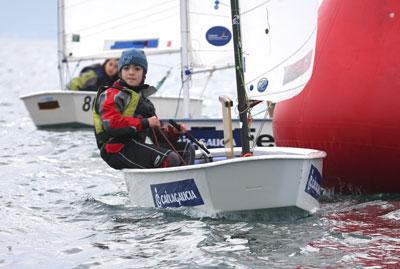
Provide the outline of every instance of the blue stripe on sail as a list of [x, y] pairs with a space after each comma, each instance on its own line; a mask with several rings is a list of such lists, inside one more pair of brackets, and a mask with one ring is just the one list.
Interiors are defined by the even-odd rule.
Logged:
[[159, 44], [159, 40], [157, 39], [150, 39], [148, 40], [141, 40], [121, 41], [115, 41], [113, 45], [110, 46], [110, 49], [125, 49], [134, 48], [138, 49], [153, 48], [157, 48]]

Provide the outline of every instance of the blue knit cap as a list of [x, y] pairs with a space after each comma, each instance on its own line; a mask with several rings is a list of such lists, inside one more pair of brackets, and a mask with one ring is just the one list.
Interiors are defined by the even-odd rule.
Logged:
[[141, 50], [133, 49], [129, 49], [131, 50], [127, 50], [123, 51], [118, 63], [118, 69], [120, 72], [122, 68], [126, 65], [132, 64], [140, 66], [144, 69], [144, 73], [146, 74], [148, 65], [145, 53]]

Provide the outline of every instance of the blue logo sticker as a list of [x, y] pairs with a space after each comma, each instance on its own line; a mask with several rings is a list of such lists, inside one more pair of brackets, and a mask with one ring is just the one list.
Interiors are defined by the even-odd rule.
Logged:
[[155, 206], [161, 208], [173, 207], [192, 206], [202, 205], [204, 204], [203, 200], [193, 178], [184, 180], [166, 183], [150, 185], [154, 203]]
[[311, 166], [307, 182], [305, 190], [308, 193], [316, 199], [318, 200], [320, 198], [321, 194], [321, 185], [320, 187], [321, 179], [321, 175], [317, 168], [315, 166], [311, 165]]
[[221, 26], [215, 26], [211, 28], [206, 32], [206, 39], [211, 45], [218, 46], [223, 46], [227, 44], [228, 44], [232, 37], [230, 30], [225, 27]]
[[267, 89], [269, 82], [267, 78], [262, 78], [258, 81], [257, 85], [257, 89], [259, 92], [263, 92]]
[[[206, 145], [207, 148], [219, 148], [224, 147], [224, 137], [223, 132], [222, 130], [218, 130], [200, 129], [202, 128], [196, 129], [197, 128], [190, 130], [190, 132], [195, 138], [199, 140]], [[233, 132], [233, 136], [234, 140], [233, 142], [235, 146], [240, 146], [241, 144], [240, 133], [240, 129], [234, 129]], [[186, 141], [189, 139], [183, 139], [182, 135], [180, 141]]]

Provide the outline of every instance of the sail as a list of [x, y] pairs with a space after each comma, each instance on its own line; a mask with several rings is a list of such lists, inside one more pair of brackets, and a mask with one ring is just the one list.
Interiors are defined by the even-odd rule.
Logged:
[[190, 66], [195, 69], [215, 69], [234, 66], [231, 14], [230, 4], [230, 0], [210, 1], [205, 1], [193, 0], [188, 2], [189, 40], [189, 46], [188, 50]]
[[60, 30], [62, 35], [64, 58], [69, 61], [74, 60], [97, 58], [105, 58], [113, 56], [119, 56], [122, 49], [134, 48], [143, 49], [148, 54], [176, 51], [180, 50], [179, 5], [179, 0], [148, 0], [144, 1], [140, 0], [64, 0], [62, 8], [63, 10], [63, 19], [60, 23], [64, 26]]
[[240, 2], [241, 24], [244, 66], [244, 73], [247, 95], [249, 99], [277, 102], [290, 98], [300, 93], [310, 78], [312, 73], [315, 51], [317, 28], [317, 20], [319, 1], [315, 0], [245, 0]]

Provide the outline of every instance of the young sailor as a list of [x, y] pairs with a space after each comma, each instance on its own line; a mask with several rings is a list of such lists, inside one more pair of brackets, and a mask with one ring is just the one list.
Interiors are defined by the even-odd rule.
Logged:
[[[106, 87], [100, 90], [97, 95], [93, 112], [96, 138], [102, 159], [113, 168], [117, 169], [130, 168], [155, 168], [176, 166], [194, 163], [194, 147], [188, 142], [177, 142], [180, 133], [172, 127], [164, 128], [156, 115], [155, 109], [147, 94], [152, 89], [145, 82], [148, 65], [144, 51], [133, 49], [123, 51], [118, 63], [118, 68], [120, 79], [114, 83], [112, 87]], [[187, 132], [186, 128], [182, 123], [180, 132]], [[153, 143], [148, 143], [146, 139], [150, 137]]]
[[118, 79], [118, 71], [117, 67], [118, 63], [118, 59], [114, 58], [106, 59], [102, 65], [98, 64], [88, 66], [82, 69], [79, 76], [74, 78], [68, 83], [67, 88], [74, 91], [97, 91], [100, 87], [107, 86], [112, 86], [114, 82]]

